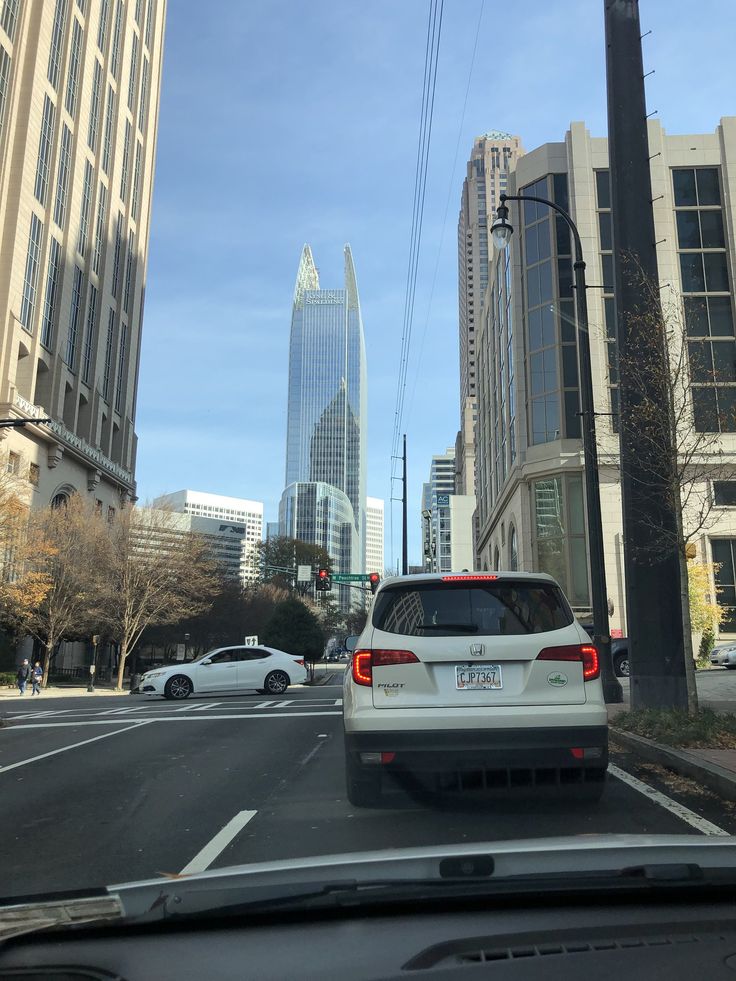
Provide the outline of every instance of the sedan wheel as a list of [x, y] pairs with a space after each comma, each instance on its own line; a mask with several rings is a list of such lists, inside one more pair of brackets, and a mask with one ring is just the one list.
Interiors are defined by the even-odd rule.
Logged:
[[189, 697], [194, 689], [191, 681], [187, 676], [181, 675], [176, 675], [169, 679], [166, 683], [164, 691], [165, 697], [169, 699], [184, 699]]
[[628, 655], [624, 655], [615, 661], [615, 673], [620, 677], [630, 677], [630, 667]]
[[271, 671], [266, 677], [264, 683], [266, 692], [270, 694], [281, 694], [287, 690], [290, 680], [287, 674], [283, 671]]

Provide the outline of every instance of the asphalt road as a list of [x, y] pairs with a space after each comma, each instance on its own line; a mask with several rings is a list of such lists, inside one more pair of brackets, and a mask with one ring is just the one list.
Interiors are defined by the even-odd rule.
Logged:
[[5, 725], [0, 734], [0, 897], [75, 889], [239, 863], [391, 847], [586, 833], [736, 833], [736, 815], [731, 806], [686, 783], [614, 752], [612, 775], [603, 800], [597, 807], [512, 800], [417, 802], [396, 786], [377, 810], [354, 809], [345, 798], [340, 685], [289, 690], [281, 699], [249, 694], [193, 698], [182, 703], [131, 696], [12, 700], [0, 706]]

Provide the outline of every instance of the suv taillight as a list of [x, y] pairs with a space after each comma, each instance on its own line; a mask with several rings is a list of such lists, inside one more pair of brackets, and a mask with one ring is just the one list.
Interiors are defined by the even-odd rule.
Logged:
[[600, 662], [597, 650], [593, 645], [565, 645], [545, 648], [537, 655], [537, 660], [560, 661], [580, 661], [583, 665], [583, 678], [585, 682], [598, 678], [600, 674]]
[[371, 687], [373, 678], [372, 673], [373, 667], [379, 667], [411, 663], [418, 663], [418, 658], [413, 652], [405, 650], [394, 650], [378, 649], [376, 650], [359, 650], [354, 653], [352, 661], [352, 677], [355, 684]]

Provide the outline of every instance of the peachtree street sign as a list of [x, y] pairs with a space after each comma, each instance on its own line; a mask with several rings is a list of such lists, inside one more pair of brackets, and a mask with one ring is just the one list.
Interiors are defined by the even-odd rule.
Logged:
[[334, 572], [331, 576], [332, 581], [337, 582], [370, 582], [370, 574], [335, 573]]

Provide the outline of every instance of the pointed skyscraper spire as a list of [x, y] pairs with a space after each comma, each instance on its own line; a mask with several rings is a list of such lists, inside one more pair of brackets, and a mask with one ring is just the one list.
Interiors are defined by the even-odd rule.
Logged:
[[305, 290], [315, 290], [319, 289], [319, 278], [317, 269], [312, 254], [310, 245], [305, 243], [302, 250], [296, 280], [293, 303], [294, 307], [301, 305], [303, 294]]

